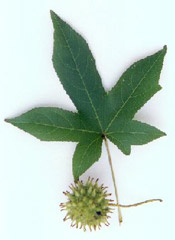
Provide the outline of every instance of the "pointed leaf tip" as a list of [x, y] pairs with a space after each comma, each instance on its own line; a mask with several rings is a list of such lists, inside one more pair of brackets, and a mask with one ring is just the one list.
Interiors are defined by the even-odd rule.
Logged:
[[55, 14], [56, 13], [52, 10], [50, 10], [50, 14], [51, 16]]
[[162, 136], [166, 136], [168, 135], [164, 132], [162, 132]]
[[60, 19], [58, 15], [52, 10], [50, 10], [50, 13], [51, 17], [53, 23], [55, 19]]
[[3, 120], [7, 123], [12, 123], [13, 119], [14, 118], [10, 119], [5, 119]]
[[164, 45], [163, 49], [166, 51], [167, 51], [167, 45]]

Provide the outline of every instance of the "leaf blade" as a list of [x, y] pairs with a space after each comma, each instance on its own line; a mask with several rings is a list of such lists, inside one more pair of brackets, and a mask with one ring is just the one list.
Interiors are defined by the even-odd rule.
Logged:
[[77, 181], [82, 174], [96, 162], [100, 158], [101, 152], [102, 140], [101, 136], [99, 136], [97, 137], [84, 140], [86, 141], [82, 141], [77, 145], [73, 158], [73, 173], [75, 181]]
[[102, 100], [106, 94], [102, 85], [101, 79], [99, 75], [95, 65], [95, 61], [89, 48], [85, 40], [66, 23], [53, 12], [51, 10], [51, 15], [55, 31], [54, 34], [54, 41], [53, 64], [56, 72], [68, 95], [69, 95], [79, 112], [83, 114], [86, 118], [90, 118], [91, 120], [98, 130], [102, 130], [102, 125], [101, 120], [98, 115], [97, 110], [99, 107]]
[[70, 141], [77, 142], [86, 137], [93, 135], [97, 136], [99, 133], [89, 129], [81, 120], [79, 114], [71, 112], [61, 109], [57, 108], [45, 107], [36, 108], [29, 111], [15, 118], [11, 119], [7, 119], [6, 121], [23, 130], [29, 133], [39, 139], [43, 141]]
[[166, 135], [165, 133], [154, 127], [145, 123], [139, 122], [141, 121], [131, 120], [133, 121], [125, 122], [116, 122], [116, 126], [113, 126], [113, 129], [111, 129], [111, 132], [107, 133], [107, 137], [116, 145], [118, 146], [118, 147], [124, 154], [129, 155], [131, 150], [131, 145], [141, 145], [146, 144], [154, 140]]
[[[102, 111], [105, 111], [105, 116], [111, 116], [106, 118], [106, 127], [105, 131], [107, 132], [112, 124], [117, 119], [121, 120], [122, 118], [124, 119], [131, 120], [139, 109], [158, 91], [161, 89], [161, 88], [158, 82], [159, 80], [164, 58], [167, 49], [166, 46], [161, 50], [152, 55], [140, 60], [129, 67], [122, 75], [117, 83], [108, 94], [106, 98], [105, 109]], [[109, 108], [109, 106], [114, 106], [113, 108]]]

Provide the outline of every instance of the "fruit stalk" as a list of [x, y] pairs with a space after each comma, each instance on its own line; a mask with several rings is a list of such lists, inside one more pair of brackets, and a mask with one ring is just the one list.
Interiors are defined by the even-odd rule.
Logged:
[[148, 203], [155, 202], [155, 201], [159, 202], [163, 202], [163, 200], [161, 199], [148, 199], [150, 200], [146, 200], [138, 203], [126, 205], [120, 204], [110, 203], [109, 206], [117, 207], [126, 208], [135, 207]]

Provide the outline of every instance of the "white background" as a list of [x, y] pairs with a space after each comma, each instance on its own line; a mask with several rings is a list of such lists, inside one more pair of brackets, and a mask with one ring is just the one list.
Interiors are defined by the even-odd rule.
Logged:
[[[175, 37], [174, 29], [175, 17], [174, 11], [175, 5], [174, 0], [131, 0], [29, 0], [9, 0], [1, 1], [0, 12], [0, 167], [0, 240], [47, 240], [70, 239], [74, 240], [131, 239], [137, 240], [168, 239], [175, 239], [174, 226], [174, 217], [175, 213], [174, 200], [175, 196], [174, 185], [175, 179], [174, 175], [175, 169], [174, 153], [175, 143]], [[88, 42], [93, 53], [106, 90], [110, 89], [122, 73], [131, 63], [160, 49], [166, 44], [168, 48], [160, 81], [163, 89], [157, 94], [137, 113], [136, 118], [142, 121], [156, 126], [167, 133], [167, 136], [143, 146], [133, 146], [131, 156], [125, 156], [110, 142], [110, 146], [118, 185], [121, 204], [128, 204], [152, 198], [162, 198], [165, 202], [149, 204], [135, 208], [122, 210], [124, 222], [119, 228], [117, 217], [117, 210], [112, 216], [109, 227], [103, 227], [101, 231], [90, 233], [68, 227], [70, 222], [63, 223], [64, 212], [60, 212], [59, 203], [67, 200], [61, 192], [68, 189], [68, 185], [73, 181], [71, 166], [71, 160], [76, 144], [72, 143], [53, 143], [41, 142], [28, 134], [2, 121], [6, 118], [14, 117], [32, 108], [39, 106], [51, 106], [60, 107], [70, 110], [75, 110], [73, 104], [63, 89], [56, 75], [51, 62], [53, 42], [53, 30], [49, 12], [50, 8], [54, 11], [83, 35]], [[109, 191], [114, 194], [110, 170], [108, 164], [106, 151], [103, 145], [103, 152], [99, 162], [95, 164], [81, 177], [84, 181], [89, 175], [95, 178], [99, 177], [101, 182], [109, 186]]]

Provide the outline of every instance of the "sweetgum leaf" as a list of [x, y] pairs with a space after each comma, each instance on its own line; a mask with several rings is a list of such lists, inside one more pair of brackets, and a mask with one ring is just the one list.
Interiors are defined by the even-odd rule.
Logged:
[[104, 89], [98, 72], [96, 68], [95, 61], [86, 41], [74, 30], [51, 10], [51, 16], [54, 28], [54, 40], [53, 63], [56, 72], [64, 88], [77, 108], [77, 113], [70, 112], [59, 108], [36, 108], [15, 118], [6, 120], [6, 121], [40, 139], [44, 141], [72, 141], [78, 143], [73, 157], [73, 173], [75, 181], [91, 166], [100, 158], [103, 138], [107, 138], [117, 146], [126, 155], [130, 154], [131, 149], [131, 145], [140, 145], [145, 144], [166, 134], [156, 128], [145, 123], [133, 120], [135, 113], [161, 88], [158, 82], [163, 64], [164, 57], [166, 53], [166, 45], [162, 50], [135, 63], [127, 69], [113, 88], [107, 93]]

